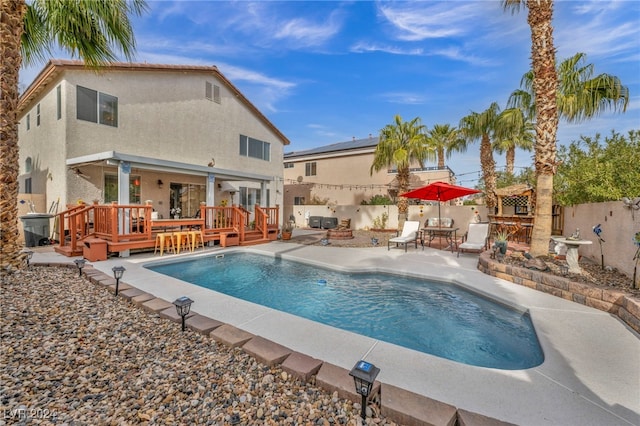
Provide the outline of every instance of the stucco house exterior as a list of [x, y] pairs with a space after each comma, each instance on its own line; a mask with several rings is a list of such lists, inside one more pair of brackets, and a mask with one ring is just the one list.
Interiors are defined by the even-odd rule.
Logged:
[[[392, 199], [397, 196], [396, 170], [384, 170], [371, 174], [370, 169], [373, 162], [375, 150], [379, 140], [377, 137], [370, 135], [366, 138], [342, 142], [307, 150], [284, 153], [284, 204], [286, 209], [294, 205], [313, 204], [321, 202], [331, 205], [359, 205], [363, 201], [368, 201], [375, 195], [387, 196]], [[435, 181], [455, 182], [455, 174], [447, 167], [439, 170], [437, 166], [427, 167], [416, 164], [411, 170], [412, 175], [411, 190]]]
[[50, 60], [20, 98], [18, 109], [20, 162], [19, 184], [21, 194], [44, 194], [47, 207], [58, 200], [61, 209], [82, 200], [87, 203], [143, 204], [150, 200], [158, 216], [167, 218], [171, 215], [194, 216], [202, 202], [211, 206], [225, 204], [241, 205], [251, 211], [255, 204], [268, 207], [283, 203], [277, 198], [282, 191], [284, 145], [290, 144], [288, 139], [214, 66], [166, 65], [139, 63], [115, 63], [97, 71], [85, 68], [80, 61]]

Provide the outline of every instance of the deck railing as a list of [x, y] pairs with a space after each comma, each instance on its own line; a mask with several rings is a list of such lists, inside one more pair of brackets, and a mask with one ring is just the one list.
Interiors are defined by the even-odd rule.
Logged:
[[[81, 243], [86, 237], [96, 237], [110, 242], [124, 244], [131, 242], [133, 246], [141, 247], [140, 242], [152, 241], [154, 237], [152, 226], [153, 222], [152, 217], [153, 205], [119, 205], [115, 203], [100, 206], [96, 203], [89, 205], [83, 204], [71, 207], [59, 214], [59, 236], [60, 246], [70, 246], [71, 252], [76, 253], [82, 250]], [[202, 205], [199, 213], [204, 223], [203, 233], [213, 239], [225, 232], [234, 232], [238, 234], [240, 242], [245, 240], [245, 230], [248, 229], [249, 212], [239, 206], [206, 206]], [[269, 229], [277, 229], [279, 221], [278, 217], [279, 207], [265, 208], [255, 205], [255, 228], [261, 232], [264, 239], [268, 238]], [[169, 218], [166, 226], [171, 226]]]

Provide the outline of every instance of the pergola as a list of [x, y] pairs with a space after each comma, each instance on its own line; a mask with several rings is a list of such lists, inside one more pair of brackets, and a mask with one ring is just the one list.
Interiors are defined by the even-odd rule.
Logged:
[[532, 215], [533, 211], [533, 205], [534, 201], [533, 194], [533, 188], [526, 184], [518, 184], [494, 190], [497, 197], [497, 205], [498, 207], [497, 216], [512, 215]]

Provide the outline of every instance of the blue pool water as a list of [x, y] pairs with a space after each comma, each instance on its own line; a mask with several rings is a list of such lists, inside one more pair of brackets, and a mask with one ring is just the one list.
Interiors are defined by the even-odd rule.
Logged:
[[455, 285], [381, 273], [343, 273], [268, 256], [244, 253], [236, 253], [218, 257], [207, 257], [173, 263], [149, 266], [149, 269], [222, 293], [349, 331], [430, 354], [471, 365], [509, 370], [530, 368], [541, 364], [544, 358], [529, 315], [484, 298]]

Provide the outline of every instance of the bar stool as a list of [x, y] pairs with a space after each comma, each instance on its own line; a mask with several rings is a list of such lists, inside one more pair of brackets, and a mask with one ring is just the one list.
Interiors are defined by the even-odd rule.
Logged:
[[181, 249], [184, 245], [185, 248], [190, 248], [191, 244], [189, 231], [175, 231], [177, 232], [173, 232], [174, 242], [178, 254], [180, 253]]
[[[193, 253], [200, 243], [204, 250], [204, 245], [203, 234], [201, 230], [191, 230], [187, 232], [190, 234], [191, 244], [191, 250]], [[199, 243], [198, 241], [199, 238]]]
[[173, 237], [172, 233], [157, 233], [154, 250], [154, 256], [159, 248], [160, 252], [160, 256], [162, 256], [164, 251], [165, 245], [166, 243], [167, 251], [175, 251], [173, 241]]

